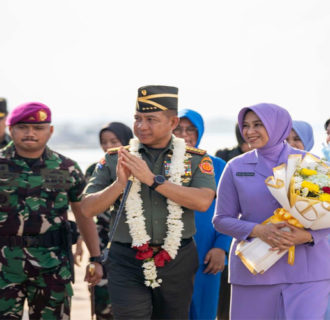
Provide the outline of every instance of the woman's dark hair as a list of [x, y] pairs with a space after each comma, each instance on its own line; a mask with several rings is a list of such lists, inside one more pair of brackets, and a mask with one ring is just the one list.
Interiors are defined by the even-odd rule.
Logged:
[[327, 128], [330, 123], [330, 117], [325, 123], [324, 127], [325, 129], [326, 131], [327, 129]]
[[133, 133], [131, 129], [129, 127], [122, 123], [118, 122], [111, 122], [106, 125], [102, 127], [99, 133], [99, 140], [101, 144], [101, 137], [103, 132], [106, 131], [110, 131], [114, 133], [123, 146], [128, 145], [131, 138], [133, 138]]
[[239, 146], [241, 146], [244, 142], [245, 144], [245, 141], [242, 136], [240, 131], [238, 123], [236, 123], [235, 128], [235, 132], [237, 141]]

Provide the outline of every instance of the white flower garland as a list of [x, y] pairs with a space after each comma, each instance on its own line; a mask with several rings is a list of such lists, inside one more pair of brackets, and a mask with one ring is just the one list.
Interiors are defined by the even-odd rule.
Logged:
[[[138, 247], [148, 243], [151, 238], [146, 232], [145, 218], [143, 214], [143, 202], [141, 198], [141, 182], [134, 178], [130, 192], [127, 199], [126, 206], [127, 222], [129, 226], [129, 231], [132, 238], [132, 247]], [[167, 220], [167, 234], [164, 240], [164, 244], [162, 248], [167, 251], [172, 259], [176, 257], [181, 241], [183, 226], [182, 218], [183, 210], [181, 206], [171, 200], [167, 199], [167, 206], [169, 213]], [[186, 150], [186, 146], [184, 140], [173, 136], [173, 144], [174, 148], [169, 173], [170, 178], [168, 180], [175, 184], [181, 185], [181, 178], [185, 173], [185, 167], [184, 165], [186, 158], [185, 154]], [[157, 279], [157, 269], [153, 258], [148, 258], [142, 265], [145, 278], [145, 285], [154, 288], [158, 287], [162, 281], [161, 279]], [[142, 159], [141, 155], [138, 151], [139, 143], [139, 139], [130, 139], [130, 153]]]

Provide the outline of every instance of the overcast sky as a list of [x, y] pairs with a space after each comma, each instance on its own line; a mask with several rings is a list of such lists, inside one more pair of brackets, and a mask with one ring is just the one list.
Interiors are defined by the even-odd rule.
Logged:
[[330, 0], [238, 0], [234, 1], [152, 0], [55, 0], [0, 0], [0, 96], [7, 97], [10, 108], [27, 101], [42, 101], [52, 108], [55, 122], [64, 119], [74, 122], [83, 122], [102, 118], [105, 122], [132, 117], [138, 87], [151, 84], [175, 85], [179, 87], [179, 106], [195, 108], [207, 119], [220, 116], [236, 119], [237, 113], [242, 107], [261, 102], [271, 102], [287, 108], [294, 119], [309, 120], [318, 131], [330, 114]]

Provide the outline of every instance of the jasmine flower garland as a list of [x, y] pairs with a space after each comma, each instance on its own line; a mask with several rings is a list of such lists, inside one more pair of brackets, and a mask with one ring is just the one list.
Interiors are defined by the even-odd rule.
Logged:
[[[129, 226], [129, 231], [132, 238], [132, 247], [138, 251], [136, 255], [137, 259], [144, 260], [142, 267], [145, 278], [145, 285], [154, 288], [159, 287], [162, 281], [161, 279], [157, 279], [157, 271], [156, 267], [160, 267], [164, 266], [165, 262], [175, 258], [181, 243], [183, 225], [182, 218], [183, 210], [181, 206], [167, 198], [167, 206], [169, 213], [167, 217], [167, 234], [164, 241], [163, 249], [154, 256], [152, 250], [149, 246], [150, 237], [147, 233], [143, 211], [143, 202], [141, 198], [141, 181], [134, 179], [132, 185], [126, 204], [127, 222]], [[172, 140], [173, 144], [173, 154], [169, 172], [169, 181], [177, 185], [181, 185], [181, 178], [185, 173], [185, 168], [184, 164], [186, 159], [186, 146], [184, 140], [173, 136]], [[139, 139], [130, 139], [130, 153], [142, 159], [142, 155], [138, 152], [139, 144]]]

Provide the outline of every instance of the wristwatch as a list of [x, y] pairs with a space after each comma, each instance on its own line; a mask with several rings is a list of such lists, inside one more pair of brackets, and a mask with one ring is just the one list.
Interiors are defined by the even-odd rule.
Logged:
[[164, 176], [160, 175], [156, 175], [154, 178], [154, 183], [149, 187], [153, 190], [155, 190], [155, 188], [156, 188], [160, 185], [164, 183], [166, 180], [166, 178]]
[[93, 256], [89, 258], [89, 262], [95, 262], [101, 264], [102, 264], [102, 257], [101, 255], [99, 256]]
[[311, 238], [308, 242], [305, 243], [309, 245], [314, 245], [314, 239], [312, 235]]

